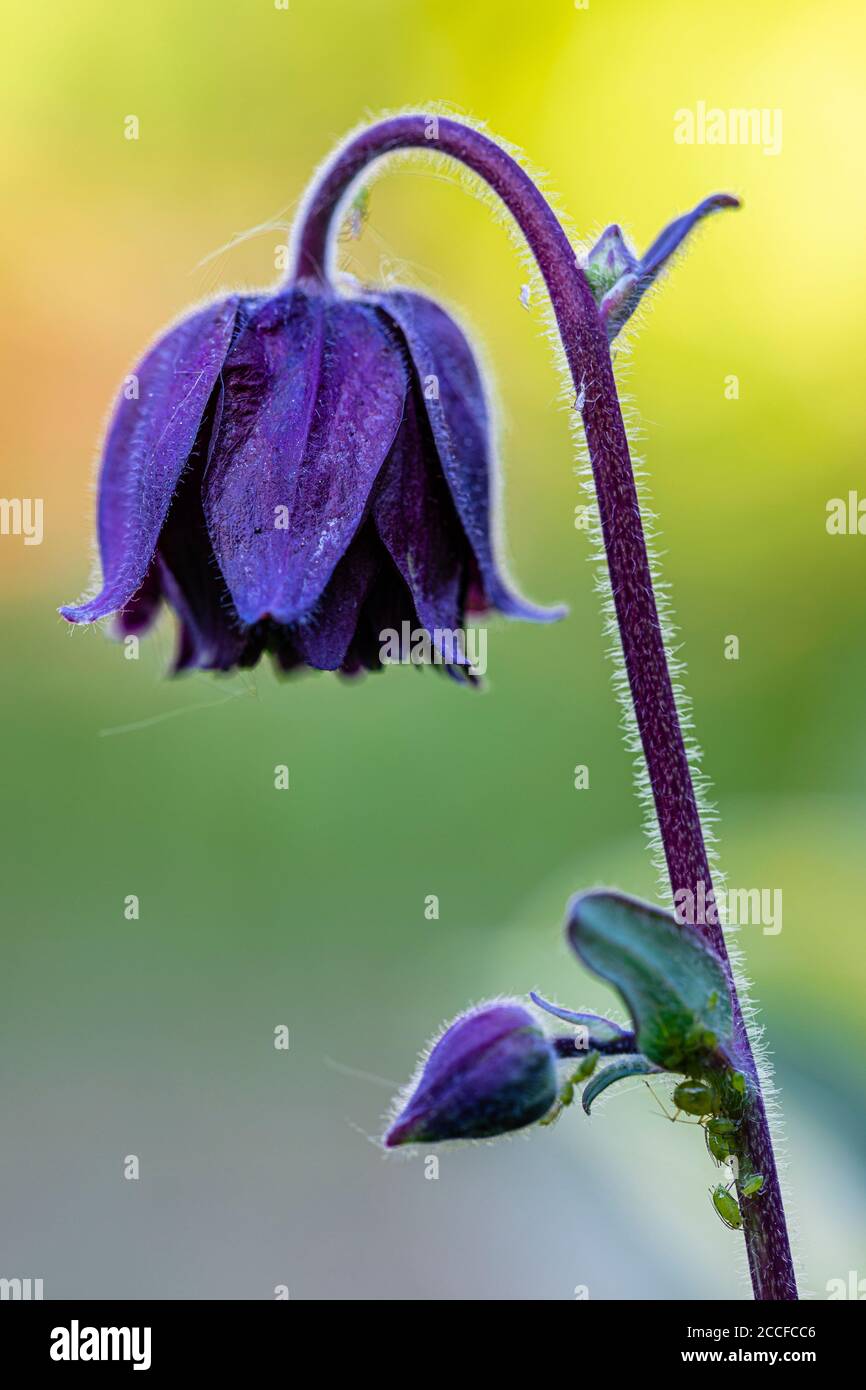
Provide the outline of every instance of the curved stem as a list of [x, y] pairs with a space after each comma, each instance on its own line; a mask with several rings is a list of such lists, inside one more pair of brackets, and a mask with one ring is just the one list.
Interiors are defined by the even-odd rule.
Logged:
[[[302, 213], [297, 243], [296, 278], [326, 279], [336, 212], [353, 182], [370, 162], [398, 149], [427, 148], [457, 160], [479, 175], [500, 197], [523, 233], [546, 284], [579, 403], [592, 467], [613, 598], [633, 704], [647, 766], [674, 900], [685, 890], [695, 902], [712, 891], [712, 880], [697, 802], [666, 657], [625, 428], [618, 399], [606, 333], [588, 283], [558, 219], [528, 175], [507, 152], [477, 130], [450, 119], [408, 115], [385, 120], [349, 140], [322, 173]], [[796, 1299], [797, 1292], [781, 1194], [763, 1097], [720, 925], [705, 923], [694, 926], [726, 968], [734, 1008], [737, 1062], [750, 1081], [750, 1101], [744, 1123], [744, 1147], [753, 1169], [766, 1178], [760, 1197], [742, 1201], [743, 1227], [756, 1299]]]

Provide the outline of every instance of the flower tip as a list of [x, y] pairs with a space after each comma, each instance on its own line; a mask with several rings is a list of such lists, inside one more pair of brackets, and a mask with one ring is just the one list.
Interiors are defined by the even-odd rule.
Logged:
[[57, 611], [66, 621], [72, 624], [79, 624], [87, 620], [81, 615], [81, 609], [70, 605], [65, 605], [58, 608]]
[[556, 604], [545, 608], [536, 608], [536, 614], [535, 621], [542, 624], [548, 624], [561, 621], [568, 617], [569, 613], [568, 605], [564, 604]]
[[411, 1121], [399, 1119], [390, 1125], [383, 1137], [382, 1143], [386, 1149], [392, 1149], [415, 1142], [415, 1127]]
[[697, 211], [709, 212], [726, 208], [739, 209], [743, 206], [742, 201], [737, 195], [726, 193], [719, 193], [708, 197], [699, 205]]

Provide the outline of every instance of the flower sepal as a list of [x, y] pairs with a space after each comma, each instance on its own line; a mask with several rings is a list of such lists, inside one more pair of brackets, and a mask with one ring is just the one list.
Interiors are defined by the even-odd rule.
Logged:
[[715, 194], [705, 199], [689, 212], [675, 219], [661, 232], [643, 256], [639, 258], [628, 244], [619, 226], [615, 223], [606, 228], [588, 254], [583, 269], [610, 342], [614, 339], [634, 312], [643, 297], [696, 225], [710, 214], [728, 208], [739, 208], [740, 202], [732, 194]]

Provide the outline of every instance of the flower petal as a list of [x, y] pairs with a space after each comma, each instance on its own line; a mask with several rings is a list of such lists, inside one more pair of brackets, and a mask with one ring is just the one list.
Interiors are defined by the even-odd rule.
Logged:
[[100, 476], [98, 529], [104, 586], [97, 597], [80, 605], [60, 609], [70, 622], [92, 622], [124, 607], [142, 584], [182, 472], [191, 454], [204, 413], [232, 339], [238, 300], [232, 296], [186, 318], [157, 342], [136, 370], [139, 398], [128, 400], [121, 394], [106, 439]]
[[424, 409], [419, 403], [417, 386], [407, 394], [404, 419], [375, 492], [372, 511], [376, 529], [412, 595], [421, 625], [431, 633], [436, 629], [456, 630], [461, 624], [460, 599], [469, 548], [440, 467]]
[[156, 620], [163, 597], [158, 561], [154, 560], [150, 565], [141, 584], [122, 609], [117, 613], [116, 626], [117, 635], [121, 637], [144, 634]]
[[306, 664], [294, 644], [292, 635], [293, 629], [265, 622], [259, 627], [269, 630], [267, 650], [272, 654], [277, 675], [288, 675], [298, 673], [304, 668]]
[[362, 606], [354, 636], [340, 669], [346, 674], [356, 674], [362, 670], [379, 671], [383, 665], [381, 654], [386, 634], [392, 631], [401, 636], [404, 622], [410, 632], [420, 624], [412, 597], [401, 575], [386, 552], [381, 551], [381, 563]]
[[223, 419], [205, 479], [204, 504], [214, 549], [242, 620], [250, 624], [267, 616], [289, 625], [311, 613], [364, 518], [372, 486], [390, 449], [402, 416], [407, 374], [398, 345], [376, 314], [364, 305], [295, 289], [264, 303], [250, 319], [226, 362]]
[[366, 522], [335, 569], [312, 619], [293, 628], [292, 639], [295, 648], [307, 664], [319, 670], [335, 670], [341, 668], [357, 629], [361, 608], [373, 583], [381, 557], [381, 546], [370, 523]]
[[552, 621], [564, 615], [564, 608], [542, 609], [524, 600], [509, 587], [498, 564], [493, 536], [494, 521], [491, 491], [494, 469], [490, 451], [490, 421], [482, 381], [468, 342], [453, 320], [437, 304], [413, 292], [398, 290], [365, 298], [368, 303], [376, 304], [400, 328], [416, 371], [442, 467], [462, 524], [477, 559], [488, 604], [508, 615], [538, 621]]
[[224, 580], [217, 566], [203, 514], [200, 489], [201, 465], [199, 460], [184, 478], [174, 499], [160, 538], [158, 551], [163, 589], [168, 600], [180, 619], [180, 641], [174, 667], [175, 673], [189, 669], [227, 670], [240, 663], [247, 644], [246, 634], [242, 631]]

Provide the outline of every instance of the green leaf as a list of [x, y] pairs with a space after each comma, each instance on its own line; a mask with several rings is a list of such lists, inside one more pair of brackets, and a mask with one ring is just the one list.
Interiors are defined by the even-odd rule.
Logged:
[[688, 927], [681, 927], [670, 913], [612, 891], [596, 890], [576, 896], [570, 904], [567, 935], [578, 956], [589, 969], [616, 987], [633, 1017], [639, 1051], [664, 1070], [687, 1072], [710, 1062], [714, 1054], [727, 1052], [732, 1044], [732, 1019], [730, 995], [725, 973], [718, 959]]
[[634, 1076], [660, 1073], [662, 1069], [654, 1064], [645, 1056], [637, 1055], [610, 1065], [594, 1075], [585, 1087], [582, 1096], [582, 1105], [586, 1115], [590, 1114], [592, 1104], [603, 1091], [613, 1083]]

